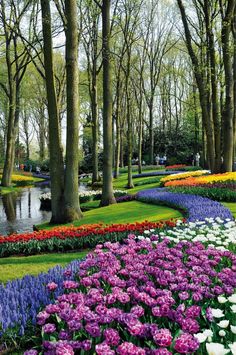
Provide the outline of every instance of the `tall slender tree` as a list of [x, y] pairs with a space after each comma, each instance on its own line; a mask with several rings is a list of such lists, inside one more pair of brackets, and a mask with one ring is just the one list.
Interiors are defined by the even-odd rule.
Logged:
[[51, 189], [52, 199], [51, 201], [52, 211], [51, 223], [63, 223], [65, 219], [64, 216], [65, 209], [64, 192], [64, 179], [63, 160], [62, 149], [60, 139], [60, 133], [59, 116], [57, 104], [57, 99], [55, 85], [55, 81], [53, 61], [52, 33], [51, 26], [51, 21], [50, 0], [41, 0], [42, 17], [43, 39], [44, 43], [43, 47], [44, 55], [44, 62], [48, 105], [49, 125], [49, 140], [50, 162]]
[[101, 206], [106, 206], [112, 204], [116, 202], [113, 191], [112, 175], [113, 161], [113, 153], [112, 130], [112, 100], [111, 77], [110, 41], [111, 33], [110, 17], [111, 5], [111, 0], [103, 0], [101, 5], [97, 0], [94, 0], [101, 10], [102, 14], [102, 55], [103, 77], [103, 180], [102, 191]]
[[65, 220], [68, 222], [79, 219], [83, 216], [82, 215], [79, 204], [78, 177], [78, 129], [79, 131], [78, 123], [79, 113], [78, 86], [79, 82], [78, 77], [78, 37], [77, 14], [77, 4], [76, 0], [67, 0], [65, 3], [66, 31], [66, 82], [67, 104], [67, 124], [66, 157], [65, 186], [65, 192], [64, 196], [65, 202]]

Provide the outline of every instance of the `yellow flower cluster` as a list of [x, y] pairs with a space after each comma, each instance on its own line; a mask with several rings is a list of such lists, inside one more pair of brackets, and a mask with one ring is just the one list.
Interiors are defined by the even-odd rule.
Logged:
[[178, 181], [177, 179], [175, 180], [169, 181], [165, 183], [165, 186], [197, 186], [206, 184], [225, 183], [236, 182], [236, 172], [226, 172], [228, 173], [207, 175], [198, 177], [188, 177], [184, 179]]
[[186, 178], [199, 176], [204, 175], [209, 173], [209, 171], [207, 170], [199, 170], [197, 171], [192, 171], [169, 175], [161, 179], [161, 182], [165, 183], [166, 182], [174, 180], [186, 179]]
[[220, 174], [216, 174], [205, 176], [200, 177], [196, 179], [198, 183], [199, 184], [203, 183], [208, 183], [210, 184], [219, 182], [218, 183], [229, 181], [231, 181], [236, 182], [236, 172], [228, 172], [226, 173]]
[[[13, 174], [12, 177], [12, 182], [25, 182], [34, 181], [34, 177], [30, 176], [20, 175], [21, 174], [17, 175], [19, 174]], [[2, 177], [2, 175], [0, 175], [0, 180]]]

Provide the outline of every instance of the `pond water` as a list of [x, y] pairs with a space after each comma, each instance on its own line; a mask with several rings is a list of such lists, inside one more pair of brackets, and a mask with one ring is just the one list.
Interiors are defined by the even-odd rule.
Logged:
[[[40, 210], [40, 202], [39, 198], [41, 194], [45, 193], [50, 191], [50, 182], [45, 182], [32, 187], [27, 187], [22, 189], [20, 193], [10, 193], [0, 197], [0, 235], [8, 235], [17, 232], [17, 233], [28, 232], [33, 230], [33, 226], [50, 220], [51, 216], [51, 211]], [[80, 191], [88, 190], [85, 184], [80, 184]]]

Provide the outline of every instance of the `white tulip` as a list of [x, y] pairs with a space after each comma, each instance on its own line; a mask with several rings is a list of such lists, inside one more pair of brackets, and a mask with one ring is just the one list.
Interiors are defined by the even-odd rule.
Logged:
[[219, 343], [207, 343], [206, 346], [207, 351], [208, 355], [224, 355], [229, 353], [230, 351], [231, 350], [225, 349], [224, 345], [223, 345]]
[[219, 334], [221, 337], [225, 337], [226, 336], [226, 332], [224, 330], [220, 330], [219, 333]]
[[234, 303], [236, 303], [236, 294], [234, 294], [229, 297], [228, 298], [229, 302]]
[[219, 318], [224, 317], [224, 314], [222, 310], [220, 309], [216, 309], [212, 308], [212, 310], [211, 308], [212, 314], [214, 318]]
[[236, 334], [236, 326], [234, 326], [230, 325], [230, 329], [233, 334]]
[[205, 329], [203, 333], [208, 337], [212, 337], [213, 335], [213, 334], [212, 330], [208, 329], [206, 329], [206, 331]]
[[229, 320], [223, 320], [218, 323], [217, 324], [218, 326], [225, 329], [226, 328], [229, 326]]
[[226, 297], [222, 296], [218, 296], [218, 302], [222, 304], [227, 302], [228, 301]]
[[194, 337], [198, 339], [199, 343], [202, 343], [206, 341], [207, 340], [207, 336], [203, 333], [196, 333], [198, 334], [194, 334]]
[[236, 342], [235, 342], [231, 344], [229, 344], [229, 347], [233, 355], [236, 355]]
[[236, 305], [233, 305], [230, 307], [232, 312], [235, 313], [236, 313]]

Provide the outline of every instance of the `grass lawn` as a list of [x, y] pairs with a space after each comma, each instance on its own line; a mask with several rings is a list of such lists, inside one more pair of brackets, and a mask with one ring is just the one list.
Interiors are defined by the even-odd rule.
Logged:
[[234, 202], [222, 202], [223, 205], [229, 209], [234, 217], [236, 218], [236, 203]]
[[[103, 224], [126, 223], [141, 222], [146, 220], [151, 221], [167, 220], [173, 218], [181, 218], [182, 214], [178, 211], [172, 208], [164, 206], [160, 206], [149, 204], [137, 201], [131, 201], [129, 202], [121, 203], [100, 208], [96, 208], [90, 211], [84, 212], [84, 217], [80, 220], [73, 223], [76, 227], [84, 224], [105, 223]], [[42, 229], [51, 229], [56, 225], [49, 225], [47, 222], [36, 227]]]
[[15, 192], [17, 192], [15, 193], [20, 192], [21, 188], [17, 188], [12, 186], [10, 187], [0, 187], [0, 195], [4, 195], [10, 193]]
[[[126, 189], [128, 174], [127, 173], [123, 173], [122, 175], [121, 173], [117, 179], [113, 179], [113, 185], [114, 189]], [[132, 179], [134, 184], [140, 182], [146, 181], [150, 179], [150, 178], [154, 178], [155, 176], [151, 177], [144, 177]], [[138, 192], [140, 189], [145, 189], [145, 186], [148, 186], [148, 189], [150, 185], [144, 185], [142, 186], [138, 186], [139, 189], [137, 190]], [[133, 189], [126, 190], [130, 193], [135, 193], [136, 191], [135, 191], [136, 187]], [[155, 187], [158, 186], [158, 183], [154, 183]], [[162, 177], [164, 176], [160, 176], [160, 180]], [[147, 172], [146, 170], [145, 173], [149, 172], [148, 170]], [[151, 173], [153, 170], [150, 170]], [[157, 176], [156, 176], [157, 179], [159, 177]]]
[[36, 275], [42, 272], [47, 272], [51, 268], [57, 265], [61, 265], [64, 266], [73, 260], [77, 259], [81, 259], [85, 257], [89, 250], [80, 251], [71, 253], [66, 253], [46, 254], [38, 255], [23, 257], [16, 257], [0, 258], [0, 282], [6, 283], [8, 281], [15, 279], [20, 278], [26, 275]]

